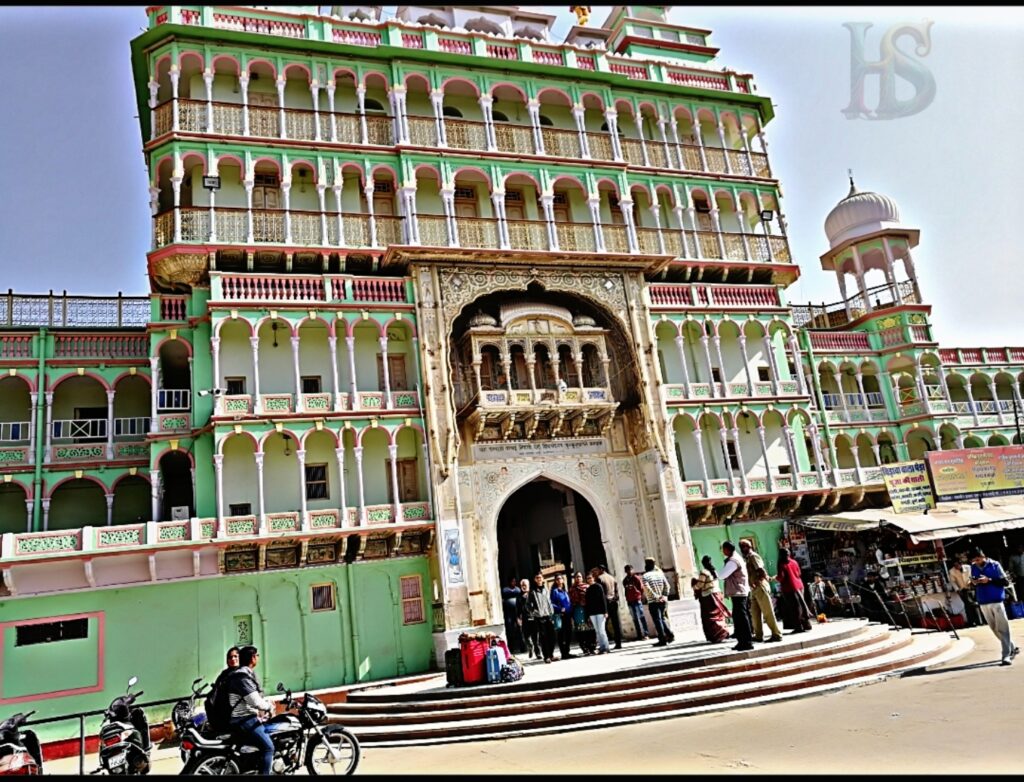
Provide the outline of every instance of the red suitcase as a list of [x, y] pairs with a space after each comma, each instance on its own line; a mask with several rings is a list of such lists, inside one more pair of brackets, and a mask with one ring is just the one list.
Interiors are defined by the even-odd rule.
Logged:
[[486, 654], [489, 644], [482, 640], [465, 640], [461, 645], [463, 676], [464, 683], [468, 685], [486, 682]]

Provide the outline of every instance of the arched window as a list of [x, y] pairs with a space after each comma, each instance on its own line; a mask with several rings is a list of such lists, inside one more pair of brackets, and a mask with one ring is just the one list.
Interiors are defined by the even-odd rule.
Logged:
[[364, 101], [364, 107], [366, 112], [377, 112], [384, 113], [385, 111], [384, 107], [377, 99], [367, 98]]
[[459, 109], [455, 107], [449, 106], [443, 107], [443, 116], [448, 117], [457, 118], [461, 118], [464, 116]]

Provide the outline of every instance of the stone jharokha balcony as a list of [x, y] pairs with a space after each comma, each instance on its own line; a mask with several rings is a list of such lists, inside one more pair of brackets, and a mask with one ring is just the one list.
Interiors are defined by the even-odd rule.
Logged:
[[866, 467], [859, 469], [826, 469], [819, 472], [800, 472], [795, 475], [778, 473], [770, 476], [749, 476], [746, 480], [746, 492], [739, 477], [711, 479], [707, 481], [687, 481], [683, 483], [687, 502], [705, 499], [730, 498], [772, 493], [810, 491], [821, 489], [867, 486], [878, 488], [884, 485], [880, 468]]
[[762, 263], [792, 263], [786, 236], [669, 228], [637, 227], [633, 238], [625, 225], [459, 217], [449, 220], [444, 214], [416, 214], [411, 241], [405, 218], [367, 214], [205, 206], [172, 208], [155, 216], [155, 249], [177, 244], [266, 245], [318, 248], [383, 249], [392, 245], [548, 252], [553, 251], [662, 255], [693, 260], [713, 260]]
[[520, 438], [531, 439], [542, 425], [545, 433], [551, 437], [590, 434], [602, 434], [607, 431], [618, 403], [613, 400], [607, 388], [570, 388], [562, 390], [541, 388], [509, 389], [485, 389], [476, 396], [474, 408], [468, 419], [470, 425], [475, 427], [478, 438], [489, 426], [496, 428], [504, 438]]

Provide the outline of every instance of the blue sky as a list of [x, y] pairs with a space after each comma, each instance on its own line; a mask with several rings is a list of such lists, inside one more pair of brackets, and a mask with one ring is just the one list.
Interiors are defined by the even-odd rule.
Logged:
[[[915, 260], [925, 299], [932, 304], [936, 336], [944, 345], [1024, 345], [1017, 312], [1024, 287], [1016, 244], [1024, 159], [1017, 150], [1016, 131], [1024, 125], [1024, 10], [1012, 8], [861, 7], [674, 7], [674, 21], [713, 30], [711, 42], [722, 49], [716, 64], [754, 73], [759, 93], [770, 95], [777, 115], [766, 129], [773, 171], [780, 178], [793, 251], [803, 277], [787, 290], [790, 302], [833, 302], [840, 298], [834, 275], [820, 271], [818, 257], [828, 247], [822, 227], [826, 214], [847, 191], [846, 169], [853, 168], [859, 188], [886, 193], [899, 203], [905, 224], [922, 229]], [[131, 75], [129, 43], [147, 24], [143, 8], [139, 7], [0, 7], [0, 140], [0, 168], [5, 175], [0, 191], [0, 240], [4, 249], [0, 287], [27, 293], [52, 289], [79, 293], [148, 292], [144, 258], [151, 238], [147, 183]], [[850, 120], [841, 113], [850, 101], [850, 34], [843, 22], [871, 22], [865, 46], [867, 60], [877, 59], [880, 36], [893, 24], [931, 20], [931, 52], [918, 60], [933, 74], [937, 92], [929, 106], [911, 116], [886, 121]], [[564, 6], [549, 6], [559, 17], [555, 30], [560, 37], [574, 21]], [[872, 108], [877, 101], [877, 79], [869, 77], [866, 98]], [[591, 24], [601, 24], [609, 8], [595, 6]], [[907, 98], [914, 92], [904, 83], [896, 97]], [[906, 39], [899, 48], [913, 51]]]

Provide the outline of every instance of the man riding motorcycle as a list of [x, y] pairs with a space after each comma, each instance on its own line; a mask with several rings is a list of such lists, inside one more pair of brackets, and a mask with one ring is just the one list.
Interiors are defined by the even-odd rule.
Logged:
[[261, 773], [269, 776], [272, 772], [272, 765], [275, 752], [273, 744], [264, 727], [260, 712], [273, 712], [274, 704], [263, 695], [253, 671], [258, 662], [259, 656], [257, 648], [253, 646], [243, 646], [239, 651], [239, 667], [229, 674], [226, 681], [230, 714], [229, 721], [232, 729], [248, 735], [251, 744], [262, 749]]

